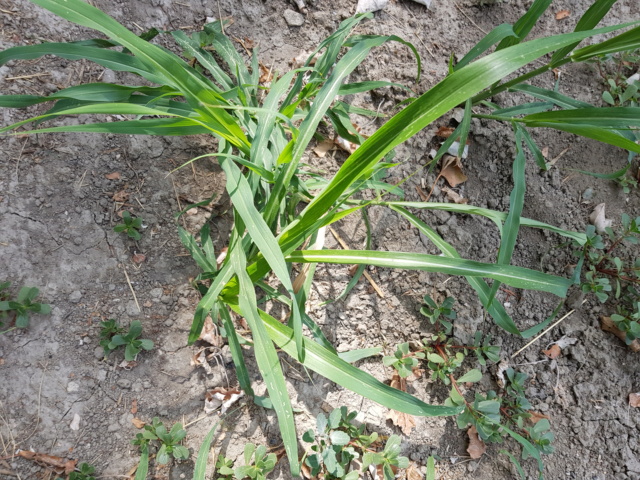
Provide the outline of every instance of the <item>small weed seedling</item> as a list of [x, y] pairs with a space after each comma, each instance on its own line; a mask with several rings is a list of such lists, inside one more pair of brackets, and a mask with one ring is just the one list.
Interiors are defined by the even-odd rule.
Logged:
[[457, 317], [456, 312], [452, 309], [455, 299], [451, 297], [447, 297], [440, 305], [429, 296], [425, 294], [423, 307], [421, 308], [420, 313], [428, 318], [432, 325], [441, 324], [447, 334], [451, 333], [452, 327], [452, 323], [442, 318], [443, 317], [454, 321]]
[[266, 447], [262, 445], [257, 447], [251, 443], [247, 443], [244, 449], [244, 457], [245, 465], [237, 467], [233, 470], [235, 478], [240, 480], [248, 477], [253, 480], [265, 480], [267, 474], [273, 470], [277, 462], [277, 456], [273, 453], [267, 453]]
[[105, 355], [107, 355], [121, 346], [125, 346], [125, 352], [124, 356], [127, 361], [133, 361], [142, 350], [151, 350], [154, 345], [152, 341], [148, 339], [138, 339], [142, 332], [142, 326], [140, 320], [135, 320], [131, 322], [128, 332], [125, 334], [126, 329], [118, 326], [115, 320], [111, 319], [101, 323], [102, 327], [100, 344], [104, 349]]
[[160, 421], [158, 417], [154, 417], [152, 421], [151, 425], [145, 425], [143, 432], [137, 434], [134, 440], [132, 440], [132, 445], [138, 445], [143, 453], [148, 450], [148, 446], [153, 442], [160, 445], [155, 460], [160, 464], [165, 464], [169, 462], [171, 456], [177, 460], [184, 460], [189, 457], [189, 453], [188, 449], [179, 443], [185, 438], [187, 432], [182, 428], [182, 424], [177, 423], [168, 431], [164, 424]]
[[[612, 296], [617, 301], [616, 312], [611, 318], [618, 328], [626, 334], [626, 342], [630, 343], [640, 336], [640, 295], [637, 289], [640, 285], [640, 258], [633, 254], [640, 240], [640, 217], [633, 219], [623, 213], [621, 221], [621, 227], [617, 232], [607, 226], [604, 236], [597, 234], [593, 225], [587, 226], [585, 245], [573, 244], [580, 248], [574, 252], [579, 258], [574, 278], [579, 282], [582, 267], [585, 271], [581, 286], [583, 293], [592, 293], [603, 303], [609, 300]], [[616, 255], [616, 249], [625, 243], [629, 245], [631, 254], [623, 255]]]
[[123, 211], [122, 216], [123, 224], [119, 224], [114, 227], [114, 231], [119, 233], [122, 232], [126, 232], [129, 237], [137, 241], [141, 239], [141, 235], [139, 231], [142, 225], [142, 219], [137, 217], [136, 218], [132, 217], [128, 211]]
[[[4, 319], [10, 311], [15, 313], [15, 328], [26, 328], [29, 324], [29, 317], [30, 313], [39, 313], [45, 315], [51, 313], [51, 305], [34, 302], [35, 298], [39, 295], [39, 289], [35, 287], [22, 287], [19, 291], [16, 299], [13, 301], [6, 291], [11, 282], [5, 282], [0, 285], [0, 311], [2, 315], [0, 319]], [[0, 327], [4, 323], [0, 321]]]
[[[75, 471], [70, 473], [67, 480], [96, 480], [96, 477], [93, 476], [95, 469], [92, 465], [85, 463], [81, 463], [78, 469], [80, 471]], [[55, 480], [64, 480], [59, 477]]]
[[[334, 479], [355, 480], [359, 478], [369, 466], [380, 467], [386, 480], [392, 480], [395, 476], [391, 467], [404, 468], [408, 466], [408, 459], [399, 455], [400, 451], [400, 437], [392, 434], [381, 453], [372, 449], [379, 437], [377, 433], [365, 434], [365, 425], [355, 426], [353, 422], [357, 413], [348, 411], [346, 407], [332, 410], [328, 418], [322, 413], [318, 415], [316, 422], [316, 431], [309, 429], [303, 436], [304, 442], [315, 443], [311, 448], [311, 453], [305, 458], [305, 465], [309, 467], [311, 476], [315, 478], [321, 476], [327, 480]], [[356, 468], [357, 462], [362, 457], [361, 468]]]

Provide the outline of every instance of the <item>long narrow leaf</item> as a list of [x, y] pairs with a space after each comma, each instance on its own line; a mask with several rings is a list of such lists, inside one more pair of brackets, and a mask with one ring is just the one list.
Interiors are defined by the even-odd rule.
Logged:
[[510, 36], [516, 36], [512, 25], [508, 24], [501, 24], [493, 29], [479, 42], [473, 47], [469, 51], [457, 64], [453, 67], [454, 71], [459, 70], [470, 63], [485, 52], [495, 44]]
[[542, 100], [549, 101], [564, 109], [579, 108], [589, 108], [594, 106], [586, 102], [579, 101], [567, 96], [558, 93], [552, 90], [545, 89], [527, 84], [521, 83], [509, 88], [508, 91], [518, 91], [523, 92]]
[[[503, 227], [503, 232], [496, 264], [501, 265], [507, 265], [510, 263], [519, 231], [526, 187], [525, 168], [525, 155], [522, 146], [523, 139], [521, 130], [516, 129], [515, 134], [516, 155], [513, 165], [513, 178], [514, 186], [510, 195], [510, 205], [508, 214]], [[489, 302], [492, 302], [501, 284], [497, 281], [492, 285]]]
[[356, 264], [365, 264], [383, 267], [446, 273], [446, 274], [477, 277], [488, 277], [514, 287], [549, 292], [564, 297], [568, 288], [571, 284], [570, 280], [521, 267], [491, 264], [463, 259], [449, 258], [425, 254], [402, 252], [392, 252], [349, 250], [325, 250], [319, 251], [303, 250], [291, 252], [286, 258], [289, 262], [312, 263]]
[[572, 61], [577, 62], [582, 62], [601, 55], [609, 54], [624, 51], [631, 51], [640, 48], [640, 27], [636, 27], [630, 30], [601, 43], [586, 47], [577, 50], [570, 56]]
[[[314, 342], [308, 342], [307, 347], [307, 353], [303, 365], [341, 386], [391, 409], [417, 416], [446, 416], [460, 413], [461, 408], [429, 405], [403, 391], [393, 388], [379, 381], [369, 374], [353, 366], [336, 355]], [[292, 330], [279, 322], [265, 312], [259, 311], [270, 338], [283, 350], [290, 355], [295, 355], [295, 347]]]
[[[292, 476], [298, 476], [300, 469], [298, 459], [297, 436], [293, 416], [293, 412], [283, 373], [279, 361], [278, 355], [265, 326], [266, 322], [258, 316], [258, 312], [254, 286], [246, 271], [246, 259], [239, 243], [231, 251], [230, 260], [237, 275], [240, 287], [239, 305], [241, 313], [247, 321], [251, 329], [254, 342], [254, 350], [257, 364], [268, 390], [270, 398], [277, 415], [282, 438], [289, 462]], [[297, 356], [297, 347], [293, 345], [296, 350], [293, 356]], [[316, 344], [309, 341], [310, 346]]]
[[552, 0], [535, 0], [531, 6], [527, 10], [525, 14], [514, 24], [513, 28], [515, 35], [504, 39], [498, 44], [497, 51], [517, 44], [521, 42], [525, 39], [537, 22], [540, 17], [547, 9], [552, 2]]
[[206, 469], [208, 457], [210, 453], [211, 444], [213, 441], [215, 434], [220, 422], [218, 421], [213, 426], [204, 439], [199, 449], [193, 472], [192, 480], [205, 480], [206, 476]]

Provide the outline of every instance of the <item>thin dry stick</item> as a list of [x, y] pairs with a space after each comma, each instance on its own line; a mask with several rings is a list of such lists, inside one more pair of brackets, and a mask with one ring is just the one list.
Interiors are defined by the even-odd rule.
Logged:
[[18, 177], [19, 171], [19, 166], [25, 147], [28, 140], [28, 138], [25, 138], [18, 157], [16, 163], [16, 178]]
[[41, 380], [39, 387], [38, 395], [37, 410], [37, 419], [35, 427], [32, 429], [32, 433], [27, 437], [19, 443], [24, 443], [35, 434], [40, 421], [41, 405], [41, 400], [42, 388], [45, 375], [47, 368], [47, 363], [42, 365], [43, 368]]
[[127, 272], [123, 265], [123, 270], [130, 289], [132, 293], [134, 300], [139, 311], [141, 313], [141, 309], [135, 292], [133, 288]]
[[224, 26], [224, 22], [222, 18], [220, 3], [220, 2], [221, 1], [217, 0], [217, 3], [219, 18], [221, 29], [222, 36], [223, 35], [225, 35]]
[[[515, 357], [534, 343], [551, 330], [557, 325], [573, 314], [577, 309], [573, 309], [570, 311], [557, 321], [541, 333], [531, 341], [519, 350], [512, 355], [511, 358]], [[584, 299], [582, 303], [586, 302]]]
[[477, 28], [483, 33], [487, 36], [487, 32], [477, 25], [456, 3], [454, 3], [455, 7]]
[[[363, 274], [377, 293], [379, 297], [383, 298], [385, 297], [383, 292], [378, 286], [371, 276], [364, 269]], [[341, 244], [342, 248], [346, 250], [351, 250], [348, 246], [337, 233], [333, 228], [329, 227], [329, 229], [338, 242]]]
[[5, 80], [18, 80], [27, 79], [44, 76], [49, 76], [52, 74], [48, 73], [39, 73], [35, 74], [32, 74], [19, 76], [11, 77], [6, 77]]

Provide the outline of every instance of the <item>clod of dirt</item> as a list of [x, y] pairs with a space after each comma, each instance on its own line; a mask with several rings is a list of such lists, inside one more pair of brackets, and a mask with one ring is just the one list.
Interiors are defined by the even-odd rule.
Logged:
[[356, 9], [356, 13], [362, 13], [373, 12], [381, 10], [385, 8], [388, 4], [388, 0], [359, 0]]

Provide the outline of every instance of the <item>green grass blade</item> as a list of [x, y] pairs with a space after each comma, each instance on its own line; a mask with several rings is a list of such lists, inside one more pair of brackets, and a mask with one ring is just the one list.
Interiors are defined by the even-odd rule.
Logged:
[[506, 38], [512, 36], [516, 36], [512, 25], [508, 24], [501, 24], [493, 29], [479, 42], [473, 47], [469, 51], [453, 68], [455, 71], [467, 65], [484, 53], [494, 45]]
[[570, 170], [583, 174], [597, 178], [610, 180], [614, 180], [623, 177], [631, 166], [631, 164], [627, 164], [626, 166], [619, 170], [611, 173], [606, 174], [591, 172], [586, 171], [577, 169], [570, 169]]
[[375, 89], [389, 87], [394, 87], [410, 91], [410, 89], [404, 85], [392, 82], [384, 81], [364, 81], [362, 82], [357, 82], [345, 84], [341, 85], [338, 91], [338, 95], [349, 95], [364, 92], [370, 91]]
[[193, 344], [199, 337], [205, 322], [206, 317], [213, 307], [223, 289], [233, 276], [233, 270], [228, 262], [223, 265], [214, 279], [205, 296], [199, 301], [189, 335], [188, 340], [189, 345]]
[[573, 99], [573, 98], [560, 94], [552, 90], [545, 89], [527, 84], [522, 83], [509, 88], [508, 91], [513, 92], [523, 92], [542, 100], [551, 102], [564, 109], [581, 108], [590, 108], [594, 106], [591, 104]]
[[[392, 201], [393, 202], [381, 202], [377, 204], [388, 206], [392, 208], [400, 207], [421, 209], [434, 210], [442, 210], [455, 213], [480, 215], [493, 221], [499, 229], [500, 235], [502, 235], [502, 224], [506, 219], [507, 213], [487, 209], [470, 205], [460, 205], [448, 203]], [[585, 234], [562, 229], [542, 222], [524, 217], [521, 217], [520, 221], [522, 226], [545, 229], [574, 240], [584, 245], [586, 239]]]
[[248, 141], [242, 130], [231, 115], [222, 110], [209, 108], [213, 105], [227, 104], [214, 90], [210, 81], [196, 71], [178, 57], [159, 47], [146, 42], [120, 24], [115, 20], [98, 9], [79, 0], [32, 0], [33, 2], [70, 21], [99, 31], [110, 37], [117, 39], [118, 43], [130, 50], [143, 65], [159, 79], [161, 84], [170, 86], [180, 91], [195, 110], [201, 111], [216, 122], [217, 134], [244, 152], [248, 152]]
[[[179, 237], [184, 246], [189, 252], [194, 260], [205, 273], [217, 271], [216, 265], [212, 264], [210, 260], [205, 255], [203, 251], [197, 243], [194, 237], [182, 227], [178, 226]], [[213, 262], [215, 262], [215, 258], [213, 258]]]
[[217, 429], [221, 421], [217, 421], [213, 426], [204, 439], [199, 449], [195, 465], [194, 467], [192, 480], [206, 480], [206, 468], [211, 446]]
[[549, 123], [554, 122], [576, 124], [583, 124], [601, 127], [607, 129], [636, 127], [640, 128], [640, 107], [591, 107], [587, 108], [582, 108], [544, 112], [528, 115], [521, 120], [526, 124], [541, 122]]
[[134, 479], [135, 480], [146, 480], [148, 472], [149, 462], [149, 454], [147, 445], [141, 448], [141, 455]]
[[515, 35], [503, 39], [498, 45], [497, 50], [501, 50], [520, 43], [527, 37], [531, 30], [535, 25], [540, 17], [547, 9], [552, 2], [552, 0], [535, 0], [522, 17], [514, 24], [513, 28]]
[[458, 157], [462, 157], [464, 153], [465, 148], [470, 127], [472, 114], [472, 105], [471, 98], [468, 98], [465, 103], [464, 114], [462, 121], [460, 124], [460, 129], [459, 146], [457, 154]]
[[539, 168], [543, 171], [549, 170], [547, 165], [546, 161], [541, 151], [527, 130], [519, 125], [520, 124], [515, 124], [515, 128], [520, 130], [523, 138], [534, 158]]
[[450, 75], [389, 120], [373, 135], [368, 139], [348, 158], [327, 187], [309, 203], [300, 216], [299, 221], [291, 225], [281, 235], [281, 244], [286, 243], [293, 237], [300, 243], [304, 237], [304, 233], [316, 220], [333, 207], [342, 194], [360, 177], [369, 171], [375, 163], [395, 147], [411, 137], [430, 123], [469, 98], [518, 69], [541, 56], [576, 41], [598, 33], [604, 33], [611, 30], [606, 28], [591, 31], [566, 34], [534, 40], [501, 50], [480, 59]]
[[636, 27], [609, 40], [593, 45], [576, 50], [573, 53], [570, 57], [573, 62], [582, 62], [598, 56], [625, 51], [631, 51], [640, 48], [640, 27]]
[[[314, 342], [307, 342], [307, 353], [303, 365], [339, 385], [389, 408], [417, 416], [446, 416], [460, 413], [461, 408], [429, 405], [403, 391], [393, 388], [379, 381], [369, 374], [353, 366], [336, 355]], [[282, 350], [291, 355], [295, 355], [295, 345], [293, 339], [293, 331], [263, 311], [259, 312], [270, 337]]]
[[[596, 0], [583, 15], [577, 23], [574, 31], [582, 31], [591, 29], [596, 27], [600, 21], [617, 1], [618, 0]], [[564, 58], [580, 43], [577, 42], [560, 49], [554, 53], [551, 59], [551, 64], [555, 64]]]
[[[241, 217], [252, 240], [259, 249], [271, 268], [290, 295], [293, 300], [295, 295], [289, 272], [278, 243], [260, 214], [255, 207], [252, 193], [249, 184], [236, 165], [230, 160], [220, 157], [220, 164], [226, 175], [226, 187], [235, 209]], [[298, 348], [298, 356], [300, 360], [304, 356], [301, 313], [297, 301], [292, 301], [292, 320], [296, 334], [296, 344]]]
[[576, 124], [556, 122], [527, 122], [527, 126], [542, 128], [546, 127], [571, 133], [588, 138], [592, 138], [601, 142], [620, 147], [627, 150], [640, 153], [640, 146], [633, 141], [612, 130], [596, 126], [584, 124]]
[[526, 480], [526, 476], [523, 469], [518, 460], [515, 456], [508, 451], [504, 449], [503, 449], [498, 452], [504, 454], [505, 454], [510, 460], [516, 469], [518, 473], [520, 480]]
[[[293, 412], [283, 373], [280, 366], [278, 355], [265, 327], [265, 323], [258, 314], [257, 303], [254, 286], [246, 271], [246, 259], [239, 243], [231, 250], [230, 261], [238, 277], [240, 288], [239, 303], [240, 311], [251, 328], [254, 344], [255, 358], [277, 415], [282, 438], [290, 465], [292, 476], [298, 476], [300, 469], [298, 459], [297, 436], [293, 416]], [[287, 353], [297, 356], [297, 347], [292, 345], [296, 351]], [[308, 343], [315, 345], [312, 341]]]
[[136, 58], [119, 52], [69, 43], [44, 43], [35, 45], [13, 47], [0, 52], [0, 66], [11, 60], [27, 60], [39, 58], [45, 55], [52, 55], [71, 60], [89, 60], [111, 70], [131, 72], [142, 76], [152, 82], [162, 84], [164, 79], [154, 73], [145, 65]]
[[493, 115], [505, 116], [526, 115], [548, 111], [554, 106], [554, 102], [532, 102], [530, 103], [525, 103], [511, 107], [497, 109], [492, 112]]
[[0, 95], [0, 107], [11, 108], [24, 108], [41, 103], [45, 102], [50, 101], [49, 97], [38, 96], [34, 95]]
[[[175, 31], [171, 33], [175, 40], [183, 49], [186, 56], [196, 58], [203, 67], [210, 72], [213, 77], [222, 87], [226, 91], [230, 90], [234, 87], [234, 83], [219, 65], [213, 56], [207, 51], [202, 48], [197, 41], [189, 37], [183, 31]], [[220, 94], [222, 89], [215, 88]]]
[[54, 127], [31, 130], [20, 133], [25, 133], [70, 132], [103, 133], [148, 135], [175, 136], [195, 135], [198, 134], [211, 133], [209, 129], [192, 121], [178, 118], [154, 118], [150, 119], [111, 122], [104, 122]]
[[[477, 277], [465, 276], [467, 281], [476, 292], [482, 304], [494, 320], [496, 324], [506, 331], [516, 335], [520, 334], [519, 330], [504, 308], [502, 304], [498, 302], [490, 302], [490, 288], [486, 282], [482, 279]], [[453, 258], [461, 258], [457, 251], [448, 243], [443, 240], [436, 232], [415, 216], [403, 208], [391, 205], [391, 208], [402, 215], [421, 231], [426, 236], [427, 236], [442, 253], [448, 257]]]
[[545, 291], [562, 297], [566, 296], [566, 291], [571, 284], [570, 280], [521, 267], [506, 265], [489, 264], [465, 259], [449, 258], [432, 255], [416, 253], [356, 250], [315, 250], [292, 251], [287, 257], [287, 261], [305, 263], [364, 264], [382, 267], [445, 273], [452, 275], [479, 277], [487, 277], [517, 288]]
[[375, 355], [379, 355], [383, 351], [382, 347], [373, 347], [371, 348], [361, 349], [338, 353], [339, 358], [349, 363], [354, 363], [358, 361]]
[[241, 388], [245, 393], [251, 397], [255, 396], [253, 389], [252, 389], [250, 377], [245, 363], [243, 351], [238, 338], [232, 319], [226, 306], [222, 306], [219, 309], [220, 316], [223, 322], [230, 350], [236, 371], [236, 375]]
[[435, 460], [433, 456], [429, 456], [427, 461], [427, 465], [426, 480], [436, 480]]
[[[522, 131], [516, 128], [515, 135], [516, 156], [513, 165], [513, 178], [514, 186], [510, 194], [510, 201], [509, 212], [505, 221], [496, 263], [498, 265], [506, 265], [510, 264], [512, 255], [514, 250], [520, 226], [520, 220], [524, 204], [524, 199], [526, 188], [525, 165], [525, 155], [522, 146]], [[492, 284], [489, 301], [491, 304], [501, 284], [497, 281]]]

